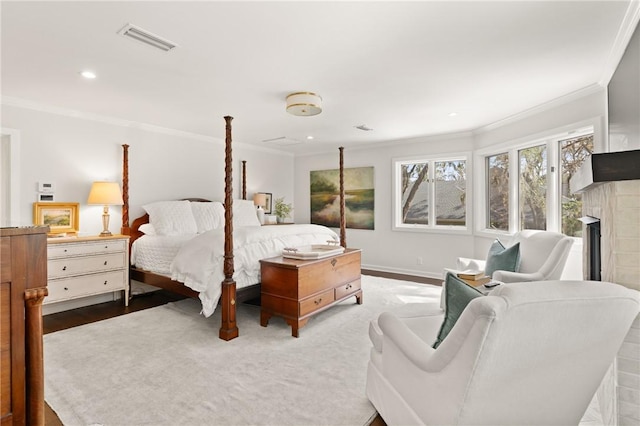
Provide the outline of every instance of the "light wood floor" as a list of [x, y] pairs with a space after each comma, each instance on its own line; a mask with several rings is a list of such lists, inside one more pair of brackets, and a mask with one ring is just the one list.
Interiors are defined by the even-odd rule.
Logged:
[[[135, 296], [126, 308], [121, 301], [108, 302], [47, 315], [43, 317], [43, 329], [45, 334], [54, 332], [126, 314], [183, 299], [183, 296], [162, 290], [154, 292], [146, 293], [142, 296]], [[362, 270], [363, 274], [387, 278], [398, 279], [422, 283], [440, 285], [440, 280], [366, 270]], [[50, 426], [64, 426], [55, 412], [46, 403], [45, 408], [45, 425]], [[371, 426], [386, 426], [386, 422], [378, 415], [371, 424]]]

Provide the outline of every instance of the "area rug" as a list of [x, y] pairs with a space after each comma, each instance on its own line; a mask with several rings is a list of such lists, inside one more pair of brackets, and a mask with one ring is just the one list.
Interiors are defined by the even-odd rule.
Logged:
[[440, 298], [440, 287], [367, 276], [362, 276], [363, 304], [359, 305], [351, 298], [311, 318], [297, 339], [291, 336], [291, 329], [281, 318], [272, 317], [268, 327], [260, 327], [260, 307], [243, 304], [237, 307], [237, 319], [240, 336], [228, 343], [217, 338], [220, 324], [219, 309], [210, 319], [199, 316], [199, 301], [190, 299], [50, 334], [44, 336], [45, 373], [45, 399], [65, 425], [367, 425], [377, 413], [365, 395], [366, 370], [371, 346], [368, 336], [368, 323], [383, 311], [396, 309], [408, 303], [435, 302]]

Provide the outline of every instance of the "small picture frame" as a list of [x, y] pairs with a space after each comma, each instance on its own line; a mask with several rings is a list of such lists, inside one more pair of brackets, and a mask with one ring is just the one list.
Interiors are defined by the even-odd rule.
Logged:
[[49, 234], [76, 233], [79, 231], [79, 203], [43, 202], [37, 202], [33, 204], [33, 220], [35, 225], [49, 226], [50, 229]]
[[272, 193], [261, 193], [259, 194], [263, 194], [266, 196], [266, 200], [264, 205], [262, 206], [265, 212], [265, 214], [271, 214], [272, 212]]

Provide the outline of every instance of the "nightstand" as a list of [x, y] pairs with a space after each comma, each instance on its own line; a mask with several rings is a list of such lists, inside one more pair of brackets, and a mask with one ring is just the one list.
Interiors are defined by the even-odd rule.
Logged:
[[44, 304], [48, 304], [117, 291], [124, 291], [124, 304], [128, 307], [129, 295], [128, 243], [129, 237], [122, 235], [114, 235], [110, 237], [99, 237], [49, 238], [47, 250], [47, 274], [49, 295], [44, 299]]

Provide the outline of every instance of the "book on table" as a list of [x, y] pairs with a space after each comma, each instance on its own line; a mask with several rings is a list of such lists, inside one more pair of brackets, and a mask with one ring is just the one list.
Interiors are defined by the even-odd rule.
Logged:
[[462, 279], [469, 280], [477, 280], [485, 277], [486, 275], [484, 271], [476, 270], [466, 270], [457, 273], [457, 277]]
[[487, 276], [483, 276], [475, 280], [460, 278], [461, 280], [474, 287], [477, 287], [491, 282], [491, 277]]

